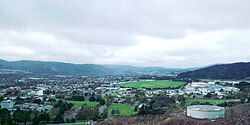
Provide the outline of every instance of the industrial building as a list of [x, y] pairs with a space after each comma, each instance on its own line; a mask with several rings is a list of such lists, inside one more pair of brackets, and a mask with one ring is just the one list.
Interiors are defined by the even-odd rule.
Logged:
[[193, 106], [188, 106], [187, 109], [187, 116], [199, 119], [214, 119], [222, 117], [224, 117], [225, 112], [225, 108], [223, 107], [216, 106], [210, 105], [191, 105]]

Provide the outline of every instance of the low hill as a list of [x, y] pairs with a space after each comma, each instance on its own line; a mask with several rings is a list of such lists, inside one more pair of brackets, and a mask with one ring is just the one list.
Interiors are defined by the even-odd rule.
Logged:
[[25, 60], [21, 61], [15, 61], [11, 62], [2, 60], [0, 60], [0, 69], [4, 69], [17, 70], [38, 74], [57, 75], [88, 75], [86, 76], [93, 75], [102, 75], [111, 74], [112, 72], [108, 69], [100, 65], [88, 64], [75, 64], [56, 62], [51, 62], [33, 61], [29, 61]]
[[236, 79], [234, 80], [244, 79], [250, 76], [250, 63], [248, 62], [242, 62], [238, 63], [226, 64], [215, 65], [204, 68], [199, 69], [197, 70], [185, 72], [178, 75], [180, 77], [187, 78], [191, 78], [208, 79]]
[[196, 70], [194, 69], [199, 69], [197, 68], [189, 68], [185, 69], [175, 68], [171, 68], [155, 67], [139, 67], [123, 65], [102, 65], [105, 67], [109, 69], [118, 74], [170, 74], [168, 73], [174, 74], [178, 74], [182, 72], [191, 71]]
[[153, 67], [140, 67], [121, 65], [105, 65], [85, 64], [75, 64], [59, 62], [54, 62], [34, 61], [25, 60], [19, 61], [9, 61], [1, 60], [0, 58], [0, 74], [3, 73], [23, 73], [39, 74], [54, 75], [71, 75], [86, 76], [105, 75], [126, 74], [170, 74], [168, 73], [177, 74], [181, 72], [182, 72], [194, 70], [195, 69], [177, 69], [173, 68]]

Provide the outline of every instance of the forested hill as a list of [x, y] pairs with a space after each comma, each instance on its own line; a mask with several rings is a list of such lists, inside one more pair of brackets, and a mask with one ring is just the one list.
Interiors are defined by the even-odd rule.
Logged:
[[171, 73], [178, 74], [178, 73], [187, 71], [194, 70], [194, 68], [186, 69], [162, 68], [164, 67], [136, 67], [132, 66], [116, 65], [105, 65], [85, 64], [75, 64], [59, 62], [53, 62], [33, 61], [26, 60], [18, 61], [9, 61], [1, 60], [0, 58], [0, 74], [9, 73], [25, 73], [37, 74], [56, 75], [68, 75], [89, 76], [104, 75], [125, 74], [166, 74]]
[[194, 78], [211, 79], [244, 79], [248, 77], [250, 77], [250, 63], [248, 62], [242, 62], [238, 63], [226, 64], [215, 65], [208, 67], [192, 71], [185, 72], [178, 75], [179, 77], [190, 78]]
[[38, 74], [57, 75], [84, 75], [88, 76], [93, 75], [104, 75], [109, 74], [112, 72], [110, 70], [100, 65], [88, 64], [74, 64], [58, 62], [50, 62], [34, 61], [30, 61], [24, 60], [26, 61], [15, 61], [11, 62], [3, 60], [0, 60], [0, 69], [4, 69], [17, 70]]

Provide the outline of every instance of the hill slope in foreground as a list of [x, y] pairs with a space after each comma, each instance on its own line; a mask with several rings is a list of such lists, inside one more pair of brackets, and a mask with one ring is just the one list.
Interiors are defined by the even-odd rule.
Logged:
[[208, 79], [233, 79], [237, 80], [240, 79], [244, 79], [248, 77], [250, 77], [250, 63], [240, 62], [241, 63], [224, 64], [216, 65], [200, 69], [192, 71], [185, 72], [178, 75], [180, 77], [187, 78], [191, 78]]

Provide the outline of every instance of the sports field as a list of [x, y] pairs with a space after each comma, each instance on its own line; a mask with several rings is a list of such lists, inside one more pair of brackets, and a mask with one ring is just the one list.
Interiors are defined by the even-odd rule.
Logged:
[[176, 88], [181, 86], [185, 84], [185, 82], [170, 81], [166, 80], [159, 80], [155, 81], [146, 81], [132, 82], [120, 84], [117, 85], [121, 87], [136, 88]]
[[193, 102], [197, 101], [203, 103], [208, 102], [213, 105], [216, 105], [221, 104], [225, 102], [238, 102], [241, 100], [239, 99], [231, 99], [217, 100], [210, 100], [196, 99], [187, 99], [186, 102], [187, 105], [191, 105]]

